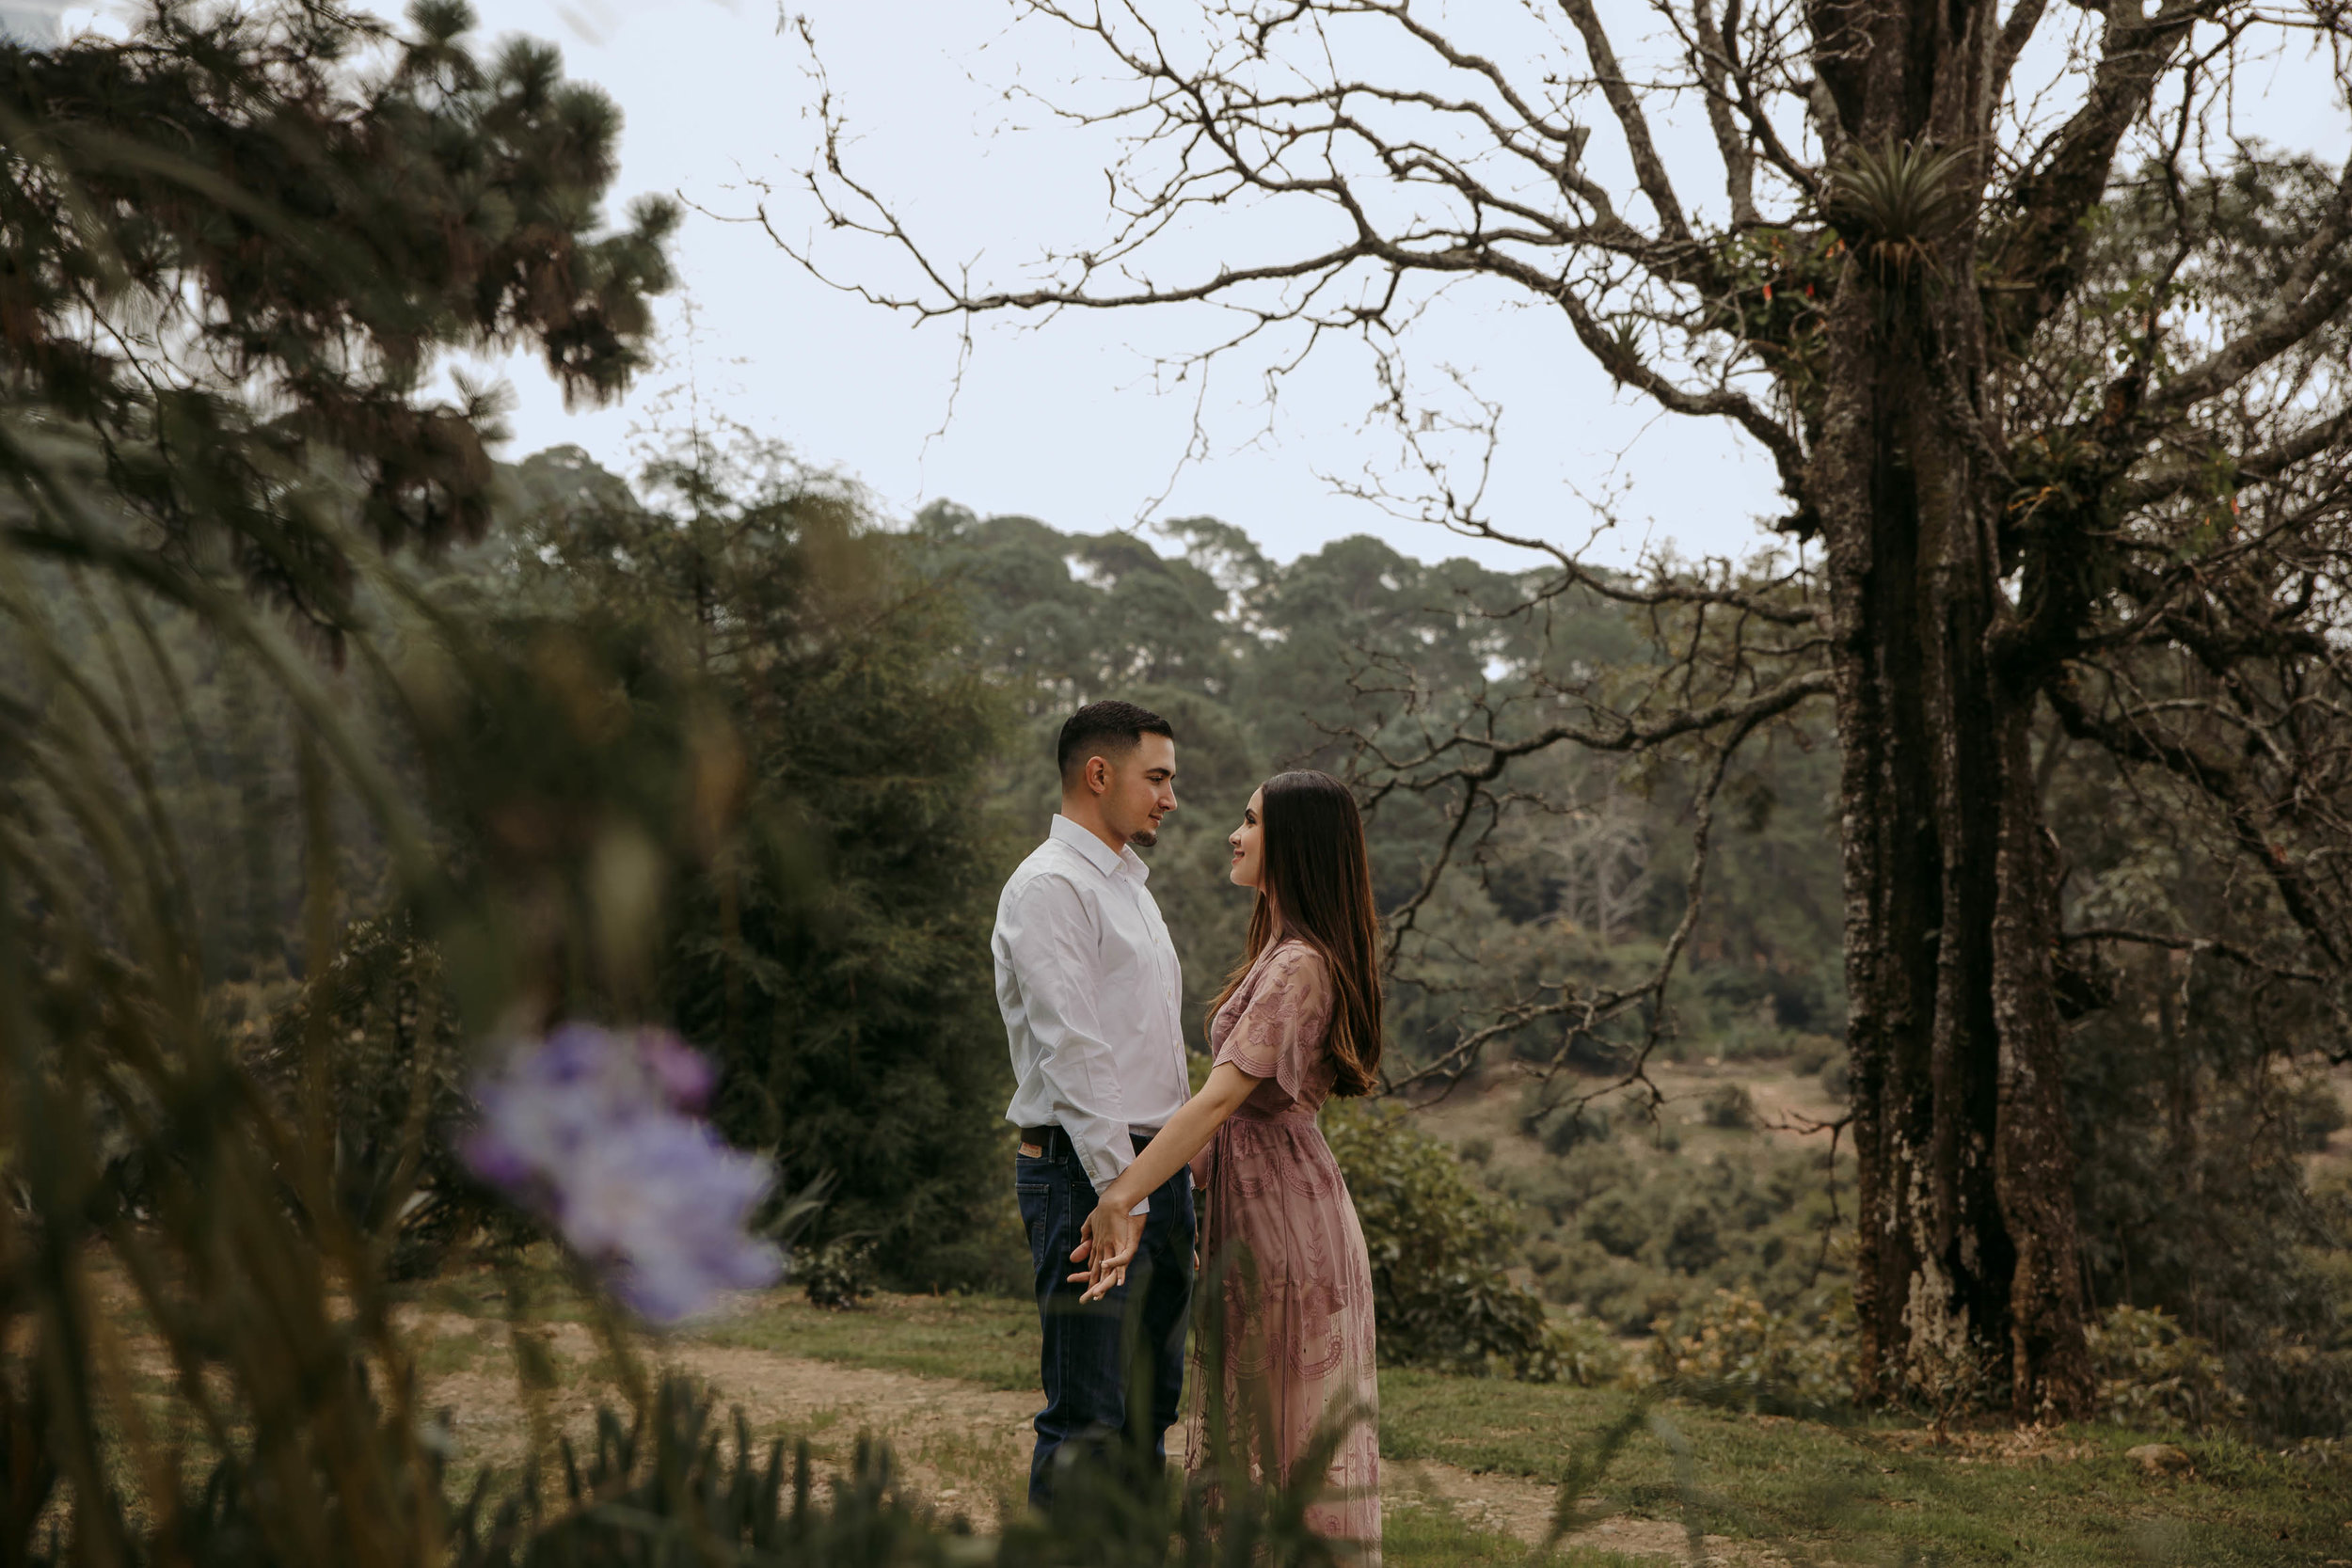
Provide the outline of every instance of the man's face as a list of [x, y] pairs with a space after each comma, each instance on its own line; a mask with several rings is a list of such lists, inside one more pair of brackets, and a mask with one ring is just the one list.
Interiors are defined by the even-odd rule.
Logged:
[[1104, 758], [1109, 777], [1101, 801], [1104, 825], [1136, 847], [1153, 847], [1161, 818], [1178, 805], [1172, 789], [1175, 773], [1174, 743], [1167, 736], [1146, 733], [1133, 752], [1116, 763]]

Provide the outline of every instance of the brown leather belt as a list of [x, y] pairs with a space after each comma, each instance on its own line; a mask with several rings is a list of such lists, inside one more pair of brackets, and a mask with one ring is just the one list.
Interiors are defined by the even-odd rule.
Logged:
[[[1020, 1130], [1021, 1152], [1043, 1158], [1060, 1158], [1066, 1155], [1074, 1156], [1076, 1151], [1063, 1129], [1057, 1123]], [[1155, 1132], [1130, 1132], [1132, 1146], [1136, 1152], [1141, 1152], [1155, 1135]]]

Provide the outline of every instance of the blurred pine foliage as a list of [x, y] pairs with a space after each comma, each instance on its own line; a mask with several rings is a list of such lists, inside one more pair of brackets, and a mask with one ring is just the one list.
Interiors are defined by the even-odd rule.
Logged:
[[[156, 9], [128, 40], [0, 50], [0, 1556], [24, 1562], [46, 1534], [64, 1560], [424, 1563], [446, 1545], [409, 1349], [393, 1323], [387, 1280], [422, 1170], [431, 1096], [413, 1090], [400, 1144], [357, 1151], [338, 1135], [336, 931], [350, 847], [439, 930], [472, 893], [405, 779], [370, 742], [370, 706], [401, 707], [391, 622], [409, 596], [388, 553], [467, 539], [489, 517], [489, 399], [446, 402], [425, 389], [442, 350], [532, 344], [580, 397], [609, 395], [636, 369], [674, 210], [650, 202], [614, 231], [597, 214], [613, 166], [617, 115], [534, 44], [476, 57], [463, 5], [420, 4], [404, 33], [330, 5]], [[274, 917], [225, 874], [241, 841], [299, 864], [292, 952], [256, 961]], [[294, 977], [317, 993], [275, 1061], [222, 983], [259, 998]], [[272, 769], [242, 779], [198, 717], [242, 712]], [[469, 1022], [514, 1005], [519, 974], [475, 964], [455, 991]], [[185, 1472], [209, 1453], [222, 1464], [200, 1487]]]

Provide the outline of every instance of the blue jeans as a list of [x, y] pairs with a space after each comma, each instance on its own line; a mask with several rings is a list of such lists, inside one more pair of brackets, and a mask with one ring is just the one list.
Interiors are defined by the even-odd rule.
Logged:
[[[1070, 1261], [1082, 1224], [1097, 1204], [1097, 1194], [1078, 1160], [1057, 1139], [1056, 1154], [1016, 1157], [1016, 1191], [1030, 1246], [1042, 1333], [1041, 1370], [1046, 1403], [1034, 1421], [1037, 1437], [1031, 1470], [1030, 1501], [1041, 1511], [1050, 1505], [1058, 1456], [1065, 1465], [1122, 1436], [1132, 1443], [1140, 1435], [1131, 1424], [1125, 1372], [1131, 1358], [1150, 1380], [1148, 1431], [1154, 1458], [1165, 1463], [1167, 1430], [1180, 1418], [1184, 1349], [1193, 1280], [1196, 1213], [1189, 1172], [1183, 1169], [1151, 1195], [1142, 1243], [1121, 1284], [1096, 1304], [1080, 1304], [1085, 1286], [1064, 1277], [1081, 1267]], [[1147, 1390], [1134, 1390], [1139, 1406]]]

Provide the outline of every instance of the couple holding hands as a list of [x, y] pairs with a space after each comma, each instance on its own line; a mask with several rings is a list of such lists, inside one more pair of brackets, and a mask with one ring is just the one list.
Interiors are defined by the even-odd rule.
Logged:
[[[1057, 1474], [1123, 1435], [1165, 1459], [1167, 1429], [1186, 1416], [1188, 1466], [1209, 1466], [1209, 1432], [1246, 1433], [1256, 1475], [1285, 1484], [1321, 1425], [1347, 1423], [1310, 1526], [1376, 1563], [1380, 1544], [1373, 1288], [1364, 1241], [1344, 1181], [1314, 1119], [1325, 1098], [1371, 1088], [1382, 1049], [1376, 926], [1362, 824], [1348, 790], [1321, 771], [1285, 771], [1263, 784], [1230, 837], [1232, 882], [1256, 893], [1245, 954], [1209, 1010], [1210, 1075], [1192, 1094], [1183, 1034], [1180, 964], [1136, 848], [1153, 846], [1161, 818], [1175, 808], [1176, 740], [1167, 721], [1134, 704], [1103, 701], [1079, 709], [1059, 732], [1060, 815], [1003, 889], [993, 941], [996, 986], [1017, 1082], [1008, 1118], [1022, 1130], [1015, 1179], [1042, 1322], [1043, 1410], [1037, 1416], [1030, 1501], [1049, 1507]], [[1192, 1358], [1220, 1384], [1182, 1401], [1197, 1262], [1209, 1269], [1200, 1329], [1216, 1353]], [[1132, 1318], [1151, 1386], [1125, 1386], [1121, 1341]]]

